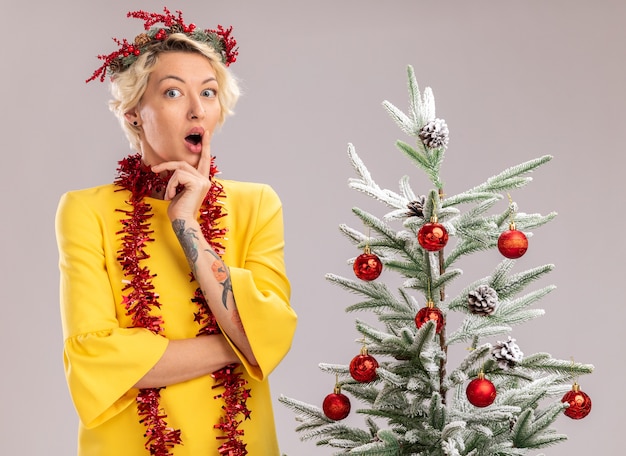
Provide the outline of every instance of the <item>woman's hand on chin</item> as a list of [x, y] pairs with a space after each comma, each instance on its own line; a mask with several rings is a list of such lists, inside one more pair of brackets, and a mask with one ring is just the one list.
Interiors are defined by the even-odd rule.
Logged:
[[209, 177], [211, 158], [209, 153], [201, 157], [197, 169], [184, 161], [173, 161], [165, 162], [152, 166], [152, 171], [156, 173], [168, 171], [173, 173], [169, 181], [165, 192], [164, 199], [171, 201], [168, 211], [168, 215], [171, 221], [178, 220], [196, 220], [199, 209], [211, 185]]

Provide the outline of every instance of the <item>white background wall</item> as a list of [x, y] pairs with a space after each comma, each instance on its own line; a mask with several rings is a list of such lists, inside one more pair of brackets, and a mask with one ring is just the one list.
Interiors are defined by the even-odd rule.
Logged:
[[[624, 421], [623, 287], [624, 228], [622, 167], [624, 163], [626, 3], [617, 0], [489, 1], [350, 0], [284, 1], [170, 1], [169, 8], [183, 10], [186, 19], [204, 27], [233, 24], [241, 55], [231, 69], [243, 80], [245, 95], [213, 146], [224, 178], [269, 182], [283, 198], [287, 236], [287, 262], [300, 323], [291, 352], [272, 376], [273, 392], [317, 404], [332, 390], [334, 379], [318, 371], [318, 362], [347, 363], [359, 350], [353, 318], [342, 310], [356, 299], [324, 281], [325, 272], [352, 275], [345, 261], [359, 253], [338, 233], [337, 224], [345, 222], [360, 228], [350, 209], [357, 205], [382, 215], [387, 209], [348, 189], [347, 179], [354, 176], [345, 152], [351, 141], [380, 185], [396, 190], [399, 177], [408, 174], [416, 191], [427, 193], [426, 181], [393, 146], [396, 139], [405, 139], [380, 106], [384, 99], [406, 109], [406, 65], [414, 65], [420, 85], [434, 88], [438, 116], [447, 120], [452, 136], [443, 171], [448, 195], [478, 184], [507, 167], [549, 152], [556, 159], [534, 174], [535, 182], [512, 195], [524, 212], [559, 212], [557, 220], [537, 230], [519, 268], [554, 262], [557, 267], [548, 280], [559, 288], [539, 304], [548, 314], [514, 331], [519, 344], [527, 354], [546, 350], [558, 358], [594, 363], [597, 372], [578, 381], [593, 400], [593, 413], [582, 422], [559, 417], [555, 427], [570, 436], [570, 441], [544, 451], [548, 455], [620, 454], [621, 438], [615, 427]], [[3, 220], [0, 229], [2, 259], [0, 333], [2, 384], [0, 391], [0, 453], [10, 455], [74, 455], [76, 419], [65, 384], [62, 369], [57, 260], [53, 220], [59, 196], [67, 190], [111, 182], [117, 160], [130, 152], [122, 133], [106, 106], [107, 85], [83, 82], [100, 63], [95, 56], [116, 49], [110, 37], [131, 38], [140, 31], [141, 21], [124, 19], [127, 10], [160, 10], [163, 4], [154, 0], [89, 2], [72, 0], [14, 2], [2, 0], [3, 42], [0, 61]], [[331, 454], [297, 438], [292, 411], [276, 403], [276, 417], [283, 452], [291, 456]], [[494, 252], [460, 265], [467, 272], [459, 286], [485, 274], [500, 257]]]

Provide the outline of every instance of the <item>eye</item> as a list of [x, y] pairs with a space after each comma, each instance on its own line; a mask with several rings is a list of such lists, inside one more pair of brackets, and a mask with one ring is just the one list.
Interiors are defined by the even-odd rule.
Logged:
[[217, 93], [218, 92], [214, 89], [206, 89], [201, 92], [201, 96], [205, 97], [212, 98], [216, 97]]
[[176, 89], [168, 89], [167, 91], [166, 89], [165, 96], [168, 98], [176, 98], [181, 96], [181, 94], [180, 90]]

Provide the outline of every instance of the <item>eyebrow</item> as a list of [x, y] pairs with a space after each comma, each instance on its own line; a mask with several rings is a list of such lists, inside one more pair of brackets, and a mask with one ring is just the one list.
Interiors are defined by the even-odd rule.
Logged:
[[[159, 82], [163, 82], [165, 80], [169, 79], [173, 79], [182, 82], [182, 83], [186, 83], [187, 82], [183, 79], [177, 76], [173, 75], [167, 75], [162, 78], [161, 78]], [[214, 77], [210, 77], [200, 83], [203, 85], [213, 81], [217, 81], [218, 80]]]

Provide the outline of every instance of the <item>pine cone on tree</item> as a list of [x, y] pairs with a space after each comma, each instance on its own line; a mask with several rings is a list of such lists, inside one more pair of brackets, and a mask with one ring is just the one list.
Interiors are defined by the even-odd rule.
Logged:
[[407, 216], [412, 217], [414, 216], [422, 218], [424, 217], [423, 211], [426, 198], [424, 195], [416, 197], [417, 199], [407, 204], [408, 211]]
[[441, 119], [434, 119], [423, 126], [419, 133], [419, 137], [427, 148], [435, 149], [438, 148], [447, 148], [449, 140], [449, 131], [445, 120]]
[[496, 308], [498, 301], [498, 297], [496, 291], [487, 285], [481, 285], [476, 290], [469, 292], [467, 300], [470, 311], [475, 314], [482, 315], [490, 315]]
[[506, 369], [515, 367], [516, 364], [522, 361], [523, 357], [523, 353], [520, 349], [515, 340], [509, 336], [507, 342], [503, 342], [499, 341], [493, 348], [491, 353], [501, 368]]

